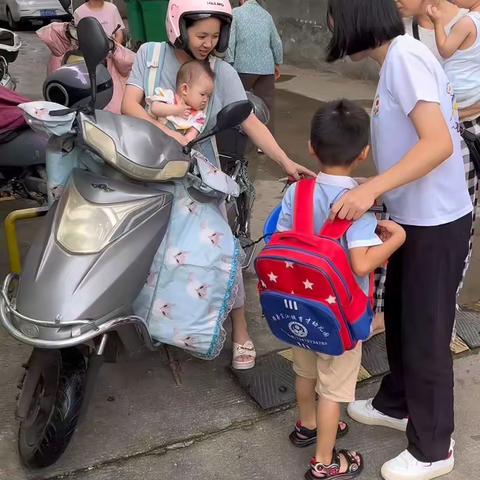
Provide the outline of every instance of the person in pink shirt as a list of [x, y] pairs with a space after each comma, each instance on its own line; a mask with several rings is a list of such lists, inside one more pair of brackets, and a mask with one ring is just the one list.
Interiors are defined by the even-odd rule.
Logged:
[[107, 35], [110, 37], [120, 24], [120, 28], [115, 32], [115, 39], [118, 43], [123, 45], [124, 41], [124, 32], [125, 26], [119, 12], [117, 7], [113, 3], [102, 0], [88, 0], [88, 1], [76, 9], [74, 13], [74, 21], [76, 26], [82, 18], [89, 17], [93, 17], [97, 19], [104, 29]]

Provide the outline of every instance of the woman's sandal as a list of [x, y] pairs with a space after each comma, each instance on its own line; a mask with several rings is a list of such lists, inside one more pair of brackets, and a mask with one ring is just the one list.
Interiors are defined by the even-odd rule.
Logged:
[[[302, 426], [300, 421], [298, 421], [293, 432], [289, 436], [290, 441], [295, 447], [302, 448], [309, 446], [316, 443], [317, 437], [317, 429], [310, 430]], [[338, 425], [337, 434], [337, 439], [344, 437], [348, 432], [349, 428], [347, 423], [340, 421]]]
[[[242, 345], [234, 342], [233, 347], [232, 368], [238, 370], [245, 370], [253, 368], [255, 366], [256, 354], [255, 348], [253, 343], [250, 339]], [[247, 359], [241, 359], [241, 357], [247, 357]]]
[[[305, 480], [334, 479], [351, 480], [361, 474], [364, 465], [363, 458], [358, 452], [346, 450], [341, 450], [337, 453], [334, 449], [333, 454], [332, 463], [329, 465], [325, 465], [317, 462], [316, 459], [312, 459], [309, 470], [305, 473]], [[345, 459], [347, 468], [345, 472], [341, 472], [341, 455]], [[359, 456], [359, 460], [355, 458]]]

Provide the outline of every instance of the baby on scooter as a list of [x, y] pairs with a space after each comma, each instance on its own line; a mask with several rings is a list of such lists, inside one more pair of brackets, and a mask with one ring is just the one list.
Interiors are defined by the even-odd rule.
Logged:
[[145, 99], [149, 113], [163, 123], [168, 124], [176, 131], [184, 135], [187, 141], [195, 139], [206, 124], [206, 115], [205, 110], [213, 93], [215, 75], [208, 63], [192, 60], [181, 66], [178, 72], [176, 80], [176, 92], [159, 87], [155, 88], [155, 94]]

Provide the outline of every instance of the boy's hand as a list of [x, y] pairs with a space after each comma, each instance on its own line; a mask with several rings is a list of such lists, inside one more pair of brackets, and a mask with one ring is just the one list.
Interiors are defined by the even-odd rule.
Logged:
[[439, 8], [436, 6], [430, 4], [427, 7], [426, 13], [430, 20], [435, 24], [442, 23], [442, 14]]
[[382, 241], [385, 242], [389, 240], [395, 236], [401, 244], [405, 241], [406, 233], [404, 229], [397, 223], [390, 220], [379, 220], [378, 223], [377, 233]]

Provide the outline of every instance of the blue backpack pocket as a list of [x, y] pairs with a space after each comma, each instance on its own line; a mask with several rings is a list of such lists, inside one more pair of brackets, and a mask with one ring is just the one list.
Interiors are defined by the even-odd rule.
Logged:
[[301, 348], [337, 357], [345, 352], [340, 333], [340, 325], [334, 313], [325, 304], [293, 295], [267, 291], [263, 291], [260, 296], [262, 310], [272, 332], [279, 340]]
[[371, 305], [369, 301], [366, 309], [361, 318], [359, 318], [356, 322], [348, 324], [352, 337], [358, 341], [363, 341], [367, 340], [370, 336], [372, 331], [372, 325], [374, 317], [374, 313]]

